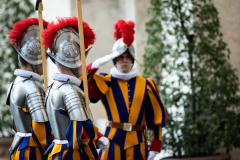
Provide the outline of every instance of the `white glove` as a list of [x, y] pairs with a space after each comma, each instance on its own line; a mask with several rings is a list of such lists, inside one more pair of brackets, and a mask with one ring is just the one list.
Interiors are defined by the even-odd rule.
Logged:
[[158, 153], [159, 155], [159, 152], [155, 151], [149, 151], [148, 157], [147, 160], [154, 160], [154, 158], [155, 158]]
[[106, 55], [105, 56], [100, 58], [96, 60], [92, 63], [91, 69], [98, 68], [103, 65], [107, 63], [108, 61], [112, 60], [120, 55], [122, 55], [118, 52], [113, 52], [113, 53]]
[[100, 149], [103, 151], [106, 151], [108, 148], [109, 144], [109, 140], [105, 137], [102, 137], [98, 140], [97, 145], [99, 148]]

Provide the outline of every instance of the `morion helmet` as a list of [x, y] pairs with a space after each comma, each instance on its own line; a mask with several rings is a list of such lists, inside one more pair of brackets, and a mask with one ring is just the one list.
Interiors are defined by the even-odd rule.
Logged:
[[[19, 22], [18, 22], [13, 25], [13, 29], [8, 33], [9, 37], [9, 42], [15, 45], [15, 51], [25, 60], [32, 65], [38, 65], [42, 63], [41, 47], [39, 29], [39, 23], [37, 18], [26, 18], [28, 19], [24, 19]], [[47, 22], [43, 20], [43, 24], [44, 28], [47, 28], [48, 22]]]
[[130, 53], [133, 59], [134, 59], [135, 55], [135, 50], [133, 45], [132, 44], [134, 40], [134, 32], [135, 34], [134, 27], [135, 26], [134, 22], [130, 21], [127, 22], [121, 19], [119, 20], [118, 20], [114, 27], [115, 31], [114, 33], [114, 37], [116, 40], [115, 44], [113, 45], [112, 52], [119, 52], [119, 55], [123, 54], [127, 49]]
[[[49, 56], [50, 56], [53, 61], [57, 61], [58, 62], [64, 66], [72, 69], [77, 68], [81, 66], [80, 47], [79, 41], [78, 26], [78, 19], [75, 17], [66, 17], [64, 18], [59, 18], [58, 17], [57, 22], [51, 22], [48, 26], [48, 27], [43, 33], [43, 39], [44, 37], [43, 43], [46, 47], [50, 49], [51, 53]], [[95, 35], [93, 31], [86, 22], [83, 22], [84, 39], [85, 45], [85, 49], [87, 49], [90, 45], [94, 44], [95, 39]]]

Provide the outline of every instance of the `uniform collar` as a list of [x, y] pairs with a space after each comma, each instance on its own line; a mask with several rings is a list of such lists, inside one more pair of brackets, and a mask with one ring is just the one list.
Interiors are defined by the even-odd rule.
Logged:
[[110, 74], [112, 74], [112, 77], [119, 78], [117, 79], [129, 80], [137, 76], [138, 75], [138, 71], [135, 67], [131, 67], [133, 68], [127, 73], [120, 72], [116, 67], [113, 67], [112, 69], [111, 67]]
[[56, 73], [52, 75], [53, 80], [61, 81], [65, 82], [69, 82], [78, 86], [81, 84], [81, 80], [80, 80], [77, 78], [73, 76], [65, 74]]
[[29, 71], [20, 69], [16, 69], [14, 72], [14, 75], [26, 78], [31, 78], [38, 81], [41, 81], [41, 76], [38, 74], [34, 72]]

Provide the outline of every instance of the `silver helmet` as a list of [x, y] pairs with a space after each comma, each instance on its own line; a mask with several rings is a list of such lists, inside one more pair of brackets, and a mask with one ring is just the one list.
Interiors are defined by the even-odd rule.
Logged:
[[29, 63], [33, 65], [38, 65], [42, 63], [41, 46], [39, 30], [39, 26], [37, 25], [31, 25], [31, 27], [30, 25], [25, 33], [24, 32], [23, 38], [19, 41], [17, 47], [18, 45], [17, 51], [20, 56]]
[[78, 68], [82, 64], [80, 55], [81, 51], [80, 53], [79, 35], [78, 34], [73, 28], [69, 27], [67, 28], [63, 28], [59, 30], [56, 34], [53, 42], [51, 46], [51, 49], [53, 53], [52, 55], [48, 55], [50, 56], [55, 60], [64, 66], [68, 67], [69, 68]]
[[128, 49], [132, 57], [135, 58], [135, 50], [133, 45], [131, 44], [129, 48], [123, 41], [123, 38], [121, 38], [117, 40], [114, 44], [112, 49], [112, 53], [117, 52], [118, 52], [120, 56], [122, 54]]

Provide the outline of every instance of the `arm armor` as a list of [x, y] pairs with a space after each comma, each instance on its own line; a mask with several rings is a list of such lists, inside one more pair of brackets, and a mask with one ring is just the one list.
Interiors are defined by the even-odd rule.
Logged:
[[[83, 121], [87, 120], [89, 118], [88, 117], [85, 110], [85, 105], [83, 105], [81, 100], [83, 96], [83, 94], [81, 98], [80, 92], [73, 87], [71, 87], [75, 85], [68, 84], [70, 83], [64, 84], [63, 83], [63, 82], [56, 81], [48, 92], [47, 100], [46, 98], [47, 111], [52, 129], [56, 140], [66, 140], [66, 131], [69, 124], [70, 120]], [[59, 112], [62, 110], [67, 111], [68, 115], [67, 117], [66, 115]], [[78, 88], [77, 85], [76, 88]]]
[[[11, 85], [9, 90], [7, 103], [10, 105], [11, 112], [18, 131], [21, 132], [25, 133], [30, 132], [31, 128], [32, 121], [43, 122], [48, 121], [48, 120], [45, 109], [43, 103], [44, 105], [43, 97], [44, 99], [44, 91], [43, 93], [41, 92], [42, 88], [36, 83], [33, 80], [24, 78], [25, 77], [20, 77], [18, 76], [15, 80], [13, 84]], [[34, 94], [38, 95], [37, 100], [33, 101], [31, 96], [29, 95], [34, 95]], [[29, 110], [30, 114], [24, 112], [22, 108], [25, 108]]]
[[[32, 92], [28, 92], [26, 99], [27, 101], [27, 106], [29, 110], [30, 114], [32, 118], [32, 121], [40, 122], [44, 122], [48, 121], [48, 118], [46, 112], [45, 104], [44, 100], [45, 98], [45, 94], [43, 89], [38, 82], [35, 82], [30, 84], [27, 86], [31, 87]], [[28, 88], [29, 90], [31, 89], [29, 88]]]

